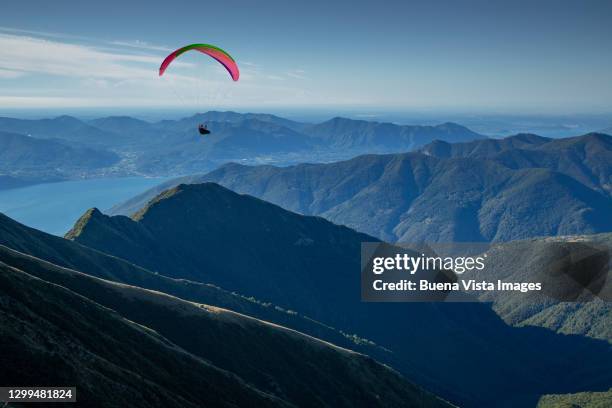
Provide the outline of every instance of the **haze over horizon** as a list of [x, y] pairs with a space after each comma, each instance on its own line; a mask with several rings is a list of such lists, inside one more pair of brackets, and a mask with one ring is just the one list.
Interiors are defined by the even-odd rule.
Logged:
[[[604, 1], [515, 3], [507, 4], [474, 1], [469, 8], [450, 1], [420, 2], [394, 2], [383, 7], [370, 1], [298, 4], [270, 0], [257, 9], [247, 8], [245, 1], [207, 3], [188, 1], [159, 6], [143, 2], [111, 2], [84, 5], [74, 1], [50, 4], [33, 0], [11, 5], [0, 17], [0, 111], [55, 109], [132, 110], [171, 109], [189, 112], [213, 109], [325, 109], [334, 110], [353, 109], [406, 110], [426, 112], [458, 112], [544, 114], [585, 113], [596, 114], [612, 112], [612, 54], [610, 50], [612, 4]], [[191, 42], [206, 42], [222, 46], [237, 59], [242, 73], [239, 83], [230, 82], [223, 68], [201, 55], [184, 55], [161, 80], [157, 75], [158, 64], [169, 51]]]

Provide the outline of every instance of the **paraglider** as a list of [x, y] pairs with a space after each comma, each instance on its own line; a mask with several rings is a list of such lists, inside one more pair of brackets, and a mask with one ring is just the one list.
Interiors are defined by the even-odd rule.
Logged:
[[159, 76], [162, 76], [170, 64], [178, 57], [188, 51], [195, 50], [210, 56], [216, 60], [224, 66], [234, 81], [238, 81], [240, 75], [238, 67], [233, 58], [224, 50], [215, 46], [207, 44], [191, 44], [176, 50], [167, 56], [162, 63], [159, 69]]
[[[227, 52], [220, 48], [209, 44], [191, 44], [176, 50], [169, 54], [163, 61], [159, 69], [159, 76], [162, 76], [173, 61], [181, 55], [190, 50], [195, 50], [210, 56], [222, 65], [223, 65], [234, 81], [238, 81], [240, 74], [239, 69], [235, 61]], [[200, 135], [206, 135], [211, 133], [206, 124], [199, 124], [198, 129]]]
[[200, 124], [198, 128], [200, 134], [202, 135], [206, 135], [211, 133], [208, 129], [206, 124]]

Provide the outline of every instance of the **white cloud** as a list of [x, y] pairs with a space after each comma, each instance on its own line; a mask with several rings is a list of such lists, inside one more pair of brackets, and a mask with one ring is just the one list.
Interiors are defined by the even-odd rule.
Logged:
[[170, 47], [154, 44], [136, 39], [137, 40], [124, 40], [102, 41], [96, 38], [81, 36], [71, 35], [63, 33], [32, 30], [27, 30], [9, 27], [0, 26], [0, 33], [19, 35], [45, 39], [76, 41], [88, 43], [94, 43], [102, 45], [133, 48], [137, 49], [168, 52], [173, 51]]
[[24, 75], [26, 74], [23, 72], [11, 70], [1, 69], [0, 67], [0, 79], [12, 79], [20, 77]]
[[152, 44], [145, 41], [137, 40], [127, 40], [123, 41], [112, 41], [108, 44], [123, 47], [133, 48], [147, 50], [169, 52], [174, 51], [170, 48], [165, 46], [157, 45]]
[[301, 69], [294, 69], [296, 70], [292, 70], [285, 73], [286, 76], [296, 79], [306, 79], [306, 77], [304, 74], [307, 72]]
[[287, 78], [304, 78], [304, 70], [292, 70], [287, 73], [275, 73], [265, 72], [260, 64], [251, 61], [240, 62], [241, 78], [237, 83], [230, 80], [223, 67], [213, 61], [209, 64], [198, 64], [188, 61], [175, 61], [173, 67], [162, 77], [158, 77], [158, 67], [168, 49], [141, 41], [99, 41], [53, 33], [27, 31], [0, 27], [0, 79], [4, 88], [0, 97], [0, 107], [24, 108], [65, 107], [180, 107], [223, 106], [309, 104], [322, 100], [329, 101], [330, 97], [311, 91], [307, 92]]
[[38, 37], [49, 38], [63, 39], [80, 40], [89, 40], [89, 38], [80, 36], [67, 35], [67, 34], [51, 32], [31, 30], [27, 30], [15, 28], [10, 27], [0, 26], [0, 32], [5, 33], [19, 35], [25, 35]]
[[286, 78], [282, 76], [278, 75], [268, 75], [265, 77], [271, 80], [280, 81], [284, 81]]
[[148, 98], [122, 98], [119, 104], [116, 98], [108, 97], [101, 98], [81, 97], [36, 96], [0, 96], [0, 106], [12, 108], [37, 108], [60, 107], [76, 107], [80, 108], [99, 107], [148, 107], [167, 106]]
[[0, 58], [2, 69], [14, 71], [73, 77], [102, 78], [141, 78], [154, 77], [156, 73], [156, 66], [159, 62], [159, 57], [144, 55], [123, 54], [100, 51], [91, 47], [29, 37], [0, 34]]

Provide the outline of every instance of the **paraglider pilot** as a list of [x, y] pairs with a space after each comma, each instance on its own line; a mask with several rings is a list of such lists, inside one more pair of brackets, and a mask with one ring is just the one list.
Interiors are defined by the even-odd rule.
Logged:
[[210, 134], [210, 132], [207, 128], [207, 125], [205, 124], [200, 124], [198, 128], [199, 132], [201, 135], [205, 135]]

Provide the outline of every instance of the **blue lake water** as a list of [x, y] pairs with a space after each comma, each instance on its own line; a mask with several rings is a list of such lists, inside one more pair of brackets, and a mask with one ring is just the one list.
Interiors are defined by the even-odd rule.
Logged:
[[63, 235], [72, 227], [74, 223], [87, 209], [95, 207], [103, 211], [168, 179], [165, 178], [155, 178], [132, 177], [128, 178], [112, 178], [71, 181], [36, 185], [12, 190], [0, 191], [0, 212], [28, 226], [56, 235]]

